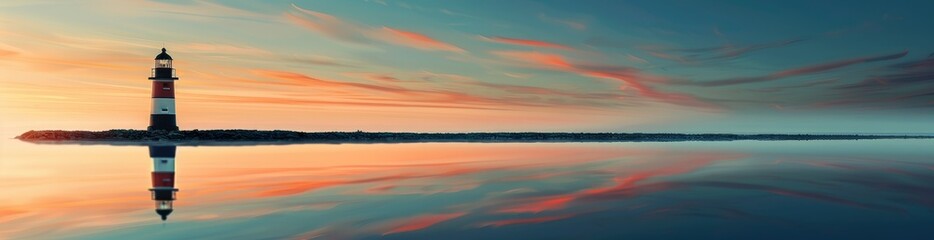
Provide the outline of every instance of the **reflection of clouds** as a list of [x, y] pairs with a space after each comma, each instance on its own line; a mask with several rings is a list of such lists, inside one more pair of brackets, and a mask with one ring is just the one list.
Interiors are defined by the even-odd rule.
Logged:
[[[927, 183], [934, 179], [934, 174], [926, 169], [916, 167], [925, 164], [907, 161], [883, 161], [875, 159], [864, 159], [852, 158], [844, 160], [829, 158], [808, 160], [782, 159], [782, 165], [775, 165], [770, 161], [762, 163], [763, 168], [757, 168], [755, 173], [733, 172], [697, 179], [684, 179], [663, 183], [668, 186], [666, 192], [688, 191], [693, 192], [701, 191], [726, 195], [724, 197], [708, 199], [702, 202], [679, 201], [669, 204], [658, 204], [645, 216], [699, 216], [707, 218], [739, 218], [765, 222], [780, 222], [785, 225], [794, 225], [793, 219], [784, 219], [767, 214], [782, 215], [784, 213], [764, 212], [754, 213], [741, 207], [753, 205], [772, 206], [777, 201], [808, 205], [847, 208], [851, 211], [861, 209], [899, 215], [910, 214], [910, 206], [914, 205], [932, 207], [930, 199], [934, 199], [934, 188], [930, 188]], [[742, 199], [742, 205], [729, 199]]]
[[363, 194], [387, 194], [400, 195], [419, 194], [423, 195], [443, 193], [449, 193], [470, 190], [479, 187], [481, 183], [473, 182], [459, 182], [455, 181], [444, 185], [428, 184], [389, 185], [380, 186], [367, 189], [363, 191]]
[[[192, 227], [174, 230], [186, 235], [195, 229], [223, 230], [236, 235], [244, 224], [266, 223], [292, 217], [308, 220], [296, 225], [272, 226], [249, 234], [276, 232], [274, 236], [305, 238], [432, 238], [461, 231], [491, 234], [518, 231], [550, 232], [542, 226], [574, 226], [608, 221], [635, 227], [666, 221], [714, 220], [718, 222], [742, 222], [794, 228], [808, 228], [794, 214], [774, 210], [775, 206], [787, 206], [818, 214], [822, 211], [845, 211], [856, 214], [866, 211], [878, 214], [912, 215], [912, 205], [934, 207], [934, 189], [925, 184], [934, 179], [930, 164], [913, 157], [890, 161], [871, 158], [841, 158], [825, 156], [761, 156], [706, 150], [663, 150], [625, 144], [556, 144], [543, 147], [533, 144], [434, 144], [426, 150], [420, 145], [387, 145], [308, 146], [304, 145], [276, 147], [279, 152], [257, 153], [226, 153], [224, 160], [214, 162], [217, 155], [187, 148], [180, 150], [188, 165], [179, 177], [185, 194], [176, 207], [183, 209], [172, 221]], [[46, 209], [0, 207], [0, 221], [12, 228], [0, 236], [38, 236], [36, 230], [60, 233], [129, 225], [146, 226], [152, 218], [145, 196], [134, 192], [109, 195], [99, 200], [70, 203], [60, 201], [43, 203]], [[254, 162], [260, 156], [267, 156], [265, 164], [246, 168], [229, 167]], [[318, 157], [308, 158], [309, 148], [314, 148]], [[375, 151], [385, 155], [374, 158]], [[137, 230], [113, 230], [131, 233]]]
[[733, 182], [703, 181], [697, 181], [699, 182], [681, 183], [675, 183], [671, 185], [675, 188], [691, 188], [706, 187], [733, 190], [747, 191], [749, 190], [773, 193], [774, 194], [790, 197], [814, 200], [843, 205], [847, 205], [856, 207], [867, 208], [882, 210], [895, 210], [885, 206], [873, 204], [862, 203], [841, 198], [818, 193], [780, 188], [766, 185], [752, 184]]
[[573, 217], [573, 215], [561, 215], [557, 216], [532, 217], [524, 218], [520, 218], [500, 220], [483, 223], [478, 226], [484, 227], [489, 226], [496, 227], [500, 227], [509, 225], [522, 224], [533, 224], [546, 222], [555, 221], [568, 218]]
[[415, 231], [427, 228], [433, 225], [453, 219], [467, 214], [463, 212], [456, 212], [458, 213], [436, 214], [416, 216], [411, 218], [401, 219], [388, 225], [394, 226], [383, 234], [385, 235], [404, 232]]
[[654, 161], [640, 166], [636, 166], [614, 173], [613, 183], [608, 186], [596, 186], [591, 188], [583, 189], [567, 194], [548, 196], [536, 196], [512, 201], [518, 201], [518, 204], [512, 204], [498, 210], [496, 212], [507, 213], [520, 213], [527, 212], [536, 213], [544, 211], [563, 209], [572, 202], [579, 199], [588, 199], [613, 200], [617, 198], [626, 198], [652, 188], [640, 188], [640, 183], [659, 177], [688, 173], [704, 167], [718, 161], [734, 159], [738, 156], [722, 154], [699, 154], [694, 156], [685, 156], [683, 161]]
[[508, 206], [497, 211], [500, 213], [537, 213], [550, 210], [554, 210], [564, 208], [572, 201], [576, 199], [576, 197], [572, 195], [563, 195], [561, 196], [539, 197], [528, 199], [528, 203], [524, 203], [512, 206]]
[[[413, 162], [406, 164], [400, 164], [396, 162], [384, 164], [358, 164], [340, 164], [324, 167], [307, 167], [256, 169], [228, 169], [211, 173], [205, 178], [216, 179], [202, 185], [185, 187], [194, 189], [188, 191], [187, 195], [199, 196], [223, 192], [232, 198], [258, 198], [291, 196], [329, 188], [348, 187], [361, 189], [349, 193], [379, 194], [402, 194], [450, 192], [473, 189], [477, 185], [484, 182], [515, 181], [509, 178], [539, 175], [550, 168], [575, 166], [626, 155], [647, 155], [651, 150], [604, 150], [585, 152], [586, 149], [556, 149], [544, 151], [515, 152], [507, 156], [492, 156], [481, 148], [478, 152], [458, 150], [459, 158], [470, 160], [451, 162], [430, 162], [435, 158], [443, 155], [414, 153], [406, 159], [400, 159], [401, 162]], [[509, 174], [502, 177], [477, 176], [507, 171]], [[568, 162], [563, 159], [574, 158], [579, 161]], [[226, 186], [223, 188], [212, 188], [208, 186]], [[232, 178], [228, 176], [237, 176], [250, 178]]]
[[413, 180], [429, 178], [448, 178], [477, 173], [485, 171], [492, 171], [493, 169], [476, 168], [476, 169], [467, 168], [463, 169], [453, 169], [434, 174], [423, 174], [411, 173], [378, 177], [337, 181], [307, 182], [309, 181], [287, 182], [273, 182], [255, 185], [245, 185], [244, 187], [255, 189], [266, 189], [259, 192], [254, 196], [261, 197], [273, 197], [299, 194], [323, 188], [361, 184], [374, 184], [387, 182], [391, 183], [409, 180]]

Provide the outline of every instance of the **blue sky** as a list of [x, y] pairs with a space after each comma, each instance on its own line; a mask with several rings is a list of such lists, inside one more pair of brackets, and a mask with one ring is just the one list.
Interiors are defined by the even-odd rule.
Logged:
[[934, 46], [930, 45], [933, 3], [918, 1], [702, 1], [236, 1], [97, 1], [71, 2], [49, 1], [8, 1], [0, 4], [0, 85], [0, 111], [8, 113], [1, 123], [4, 130], [140, 128], [147, 119], [149, 62], [163, 44], [175, 58], [181, 80], [178, 89], [180, 127], [185, 128], [245, 128], [315, 130], [430, 131], [667, 131], [706, 132], [934, 132], [930, 123], [934, 118]]

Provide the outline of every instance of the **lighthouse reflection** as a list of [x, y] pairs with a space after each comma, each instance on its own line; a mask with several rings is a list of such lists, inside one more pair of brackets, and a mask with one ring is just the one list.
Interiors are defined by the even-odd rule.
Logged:
[[153, 167], [151, 175], [152, 183], [152, 188], [149, 189], [152, 199], [155, 203], [155, 210], [164, 222], [173, 211], [173, 203], [176, 198], [176, 193], [178, 190], [175, 186], [175, 158], [176, 146], [149, 146], [149, 155], [153, 162]]

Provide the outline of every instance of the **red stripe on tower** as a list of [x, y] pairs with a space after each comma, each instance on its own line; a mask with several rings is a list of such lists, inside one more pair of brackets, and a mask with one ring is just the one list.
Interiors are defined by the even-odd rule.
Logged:
[[174, 184], [175, 172], [152, 172], [152, 186], [154, 189], [159, 188], [174, 188]]
[[174, 86], [174, 82], [152, 81], [152, 98], [169, 98], [174, 99], [175, 97]]

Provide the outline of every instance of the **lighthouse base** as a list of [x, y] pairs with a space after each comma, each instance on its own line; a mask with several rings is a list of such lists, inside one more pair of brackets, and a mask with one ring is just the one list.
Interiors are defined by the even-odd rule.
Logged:
[[176, 123], [176, 116], [173, 114], [152, 114], [150, 120], [150, 126], [146, 129], [150, 131], [157, 130], [178, 131], [179, 129]]

